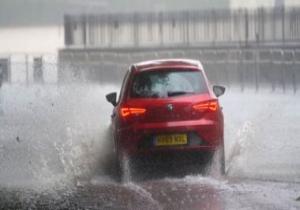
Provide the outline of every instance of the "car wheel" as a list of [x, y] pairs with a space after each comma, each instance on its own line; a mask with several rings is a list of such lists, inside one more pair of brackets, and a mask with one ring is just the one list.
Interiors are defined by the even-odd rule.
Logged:
[[216, 169], [216, 171], [215, 172], [220, 175], [223, 176], [224, 176], [226, 172], [225, 169], [225, 156], [224, 147], [222, 144], [222, 147], [221, 145], [215, 153], [214, 156], [213, 160], [214, 159], [212, 164], [213, 164], [215, 165], [211, 167]]
[[220, 153], [219, 155], [220, 171], [220, 175], [226, 175], [225, 159], [225, 155], [224, 146], [222, 145], [219, 150], [218, 152]]
[[132, 176], [133, 170], [134, 162], [132, 158], [123, 153], [121, 154], [119, 154], [117, 158], [117, 171], [119, 179], [122, 182], [128, 182], [132, 180]]
[[216, 177], [223, 176], [225, 175], [225, 159], [224, 146], [220, 146], [214, 153], [212, 153], [213, 155], [208, 158], [207, 166], [205, 172], [205, 174]]

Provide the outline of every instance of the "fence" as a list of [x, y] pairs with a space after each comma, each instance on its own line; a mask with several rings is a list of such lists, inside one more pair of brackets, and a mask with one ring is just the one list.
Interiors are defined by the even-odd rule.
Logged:
[[11, 55], [0, 55], [0, 65], [2, 69], [3, 73], [3, 82], [14, 84], [14, 83], [18, 84], [51, 83], [57, 83], [58, 80], [57, 75], [58, 68], [57, 57], [56, 55], [34, 54], [35, 55], [21, 54], [15, 54]]
[[185, 48], [179, 49], [170, 49], [152, 50], [122, 51], [118, 50], [109, 52], [98, 50], [65, 50], [60, 52], [60, 60], [59, 79], [62, 83], [67, 80], [92, 81], [103, 83], [120, 83], [130, 64], [144, 60], [166, 58], [188, 58], [201, 60], [212, 83], [226, 85], [227, 87], [236, 86], [243, 90], [250, 88], [257, 90], [264, 88], [270, 89], [274, 91], [279, 89], [283, 91], [291, 90], [295, 93], [299, 89], [300, 81], [300, 49], [286, 48], [288, 49], [280, 48], [229, 48], [209, 49]]
[[3, 55], [0, 61], [7, 65], [7, 73], [6, 82], [17, 84], [55, 84], [58, 82], [80, 82], [115, 83], [120, 84], [130, 64], [144, 60], [167, 58], [188, 58], [201, 60], [209, 78], [215, 84], [221, 84], [230, 87], [239, 87], [242, 91], [249, 88], [257, 90], [264, 89], [287, 91], [291, 90], [295, 93], [299, 90], [300, 82], [300, 49], [290, 48], [220, 48], [216, 49], [210, 48], [205, 49], [201, 48], [186, 48], [166, 49], [165, 48], [152, 50], [136, 50], [138, 51], [126, 50], [105, 51], [97, 50], [64, 50], [60, 51], [58, 60], [55, 55], [15, 55], [4, 58]]
[[99, 47], [103, 48], [110, 47], [145, 47], [178, 46], [192, 46], [237, 45], [248, 45], [255, 44], [266, 45], [279, 43], [290, 44], [299, 43], [300, 39], [300, 8], [278, 8], [268, 9], [260, 8], [255, 10], [221, 10], [199, 11], [191, 11], [152, 13], [118, 14], [96, 15], [66, 15], [64, 20], [65, 24], [65, 44], [69, 47]]

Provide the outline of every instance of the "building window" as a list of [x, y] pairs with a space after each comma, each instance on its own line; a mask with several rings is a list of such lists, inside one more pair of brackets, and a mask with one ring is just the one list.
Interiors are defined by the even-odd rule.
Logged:
[[0, 58], [0, 84], [2, 84], [4, 82], [9, 82], [10, 80], [10, 70], [9, 66], [10, 67], [9, 63], [10, 63], [8, 58]]
[[35, 57], [33, 60], [33, 76], [34, 82], [41, 83], [44, 81], [43, 76], [43, 62], [42, 57]]
[[172, 20], [172, 27], [175, 28], [176, 26], [176, 22], [174, 18]]
[[119, 22], [118, 21], [114, 21], [114, 28], [117, 29], [119, 28]]

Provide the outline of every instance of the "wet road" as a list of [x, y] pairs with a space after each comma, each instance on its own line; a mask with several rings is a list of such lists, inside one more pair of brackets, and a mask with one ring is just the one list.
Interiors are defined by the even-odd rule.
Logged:
[[204, 209], [208, 210], [235, 209], [283, 209], [299, 209], [300, 205], [299, 196], [300, 188], [299, 184], [273, 182], [267, 182], [248, 180], [216, 180], [211, 178], [198, 176], [190, 176], [180, 179], [172, 179], [168, 178], [137, 183], [128, 182], [122, 184], [110, 181], [102, 177], [94, 178], [90, 183], [86, 183], [76, 187], [49, 191], [39, 191], [20, 189], [0, 189], [0, 202], [1, 209], [129, 209], [154, 209], [178, 210], [181, 209]]
[[111, 86], [48, 86], [44, 87], [38, 86], [28, 87], [3, 85], [2, 102], [3, 114], [0, 118], [0, 209], [173, 209], [273, 209], [300, 209], [300, 144], [297, 140], [300, 135], [297, 122], [300, 122], [300, 111], [299, 100], [293, 95], [277, 93], [245, 93], [229, 92], [221, 101], [224, 107], [225, 119], [227, 177], [221, 177], [213, 171], [205, 176], [199, 175], [187, 175], [176, 179], [176, 174], [181, 174], [182, 168], [163, 175], [159, 171], [152, 171], [154, 176], [147, 174], [149, 178], [139, 181], [129, 178], [123, 183], [118, 182], [113, 171], [108, 129], [111, 106], [104, 101], [104, 94], [118, 88]]

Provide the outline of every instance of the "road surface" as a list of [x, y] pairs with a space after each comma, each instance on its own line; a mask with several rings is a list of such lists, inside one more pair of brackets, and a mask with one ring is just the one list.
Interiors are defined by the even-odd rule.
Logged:
[[111, 105], [105, 102], [104, 95], [119, 88], [114, 86], [78, 85], [36, 86], [3, 85], [2, 96], [3, 113], [0, 118], [0, 209], [173, 209], [205, 209], [209, 210], [224, 209], [300, 209], [300, 148], [298, 122], [300, 122], [300, 109], [298, 95], [289, 92], [285, 93], [277, 92], [273, 93], [261, 90], [258, 94], [250, 90], [242, 93], [232, 88], [220, 99], [223, 106], [225, 118], [225, 141], [226, 159], [228, 176], [222, 177], [212, 171], [205, 175], [188, 173], [182, 177], [176, 176], [182, 172], [180, 167], [168, 175], [160, 171], [153, 171], [153, 176], [137, 181], [131, 177], [122, 182], [118, 182], [113, 171], [108, 128], [111, 109]]

